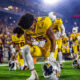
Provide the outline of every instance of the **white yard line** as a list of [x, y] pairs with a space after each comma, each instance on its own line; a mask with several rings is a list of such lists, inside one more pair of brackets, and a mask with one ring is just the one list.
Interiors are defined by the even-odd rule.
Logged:
[[0, 64], [0, 66], [8, 66], [8, 64]]
[[[44, 61], [40, 62], [37, 62], [37, 64], [44, 64]], [[8, 64], [0, 64], [0, 66], [8, 66]], [[71, 61], [63, 61], [63, 63], [66, 62], [73, 62]]]
[[[37, 64], [44, 64], [44, 61], [40, 62], [37, 62]], [[68, 60], [67, 61], [63, 61], [63, 63], [66, 62], [73, 62]]]

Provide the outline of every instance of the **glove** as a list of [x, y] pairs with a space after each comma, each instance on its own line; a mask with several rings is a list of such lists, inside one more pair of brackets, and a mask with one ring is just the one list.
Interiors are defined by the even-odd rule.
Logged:
[[44, 47], [45, 43], [45, 41], [39, 41], [38, 47], [39, 46], [40, 47]]
[[10, 45], [11, 50], [13, 47], [13, 45]]
[[55, 62], [54, 53], [55, 52], [51, 52], [49, 57], [48, 58], [49, 61], [54, 62]]
[[70, 42], [71, 41], [74, 39], [70, 38]]
[[37, 41], [33, 41], [32, 44], [34, 46], [38, 46], [39, 42]]

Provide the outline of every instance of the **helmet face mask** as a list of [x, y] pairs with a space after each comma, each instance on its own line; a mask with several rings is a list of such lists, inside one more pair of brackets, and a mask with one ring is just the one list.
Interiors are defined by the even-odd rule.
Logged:
[[73, 30], [74, 35], [76, 33], [78, 32], [75, 30]]
[[77, 27], [73, 27], [72, 31], [74, 34], [78, 32], [78, 28]]
[[52, 62], [54, 63], [48, 62], [46, 63], [44, 63], [43, 68], [43, 75], [46, 80], [58, 80], [58, 78], [60, 77], [61, 69], [60, 71], [60, 66], [57, 65], [59, 64]]

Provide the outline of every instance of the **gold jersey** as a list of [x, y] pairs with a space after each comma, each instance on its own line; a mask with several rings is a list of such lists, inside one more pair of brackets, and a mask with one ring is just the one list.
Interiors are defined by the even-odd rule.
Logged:
[[28, 33], [31, 37], [36, 39], [37, 41], [46, 40], [46, 42], [43, 48], [41, 48], [42, 52], [46, 53], [47, 50], [50, 50], [51, 43], [49, 39], [46, 34], [48, 29], [49, 29], [52, 24], [52, 22], [50, 18], [48, 17], [37, 17], [37, 21], [36, 26], [34, 31], [31, 31], [27, 29], [26, 32], [27, 35]]
[[46, 33], [48, 29], [52, 24], [52, 22], [49, 17], [37, 17], [37, 21], [36, 26], [34, 31], [26, 30], [26, 33], [30, 35], [30, 36], [36, 38], [34, 37], [44, 36], [45, 38], [46, 34]]
[[17, 34], [11, 36], [12, 38], [12, 42], [15, 43], [19, 43], [19, 39], [20, 40], [17, 36]]
[[3, 46], [2, 41], [2, 39], [0, 39], [0, 47], [2, 47]]
[[62, 19], [61, 18], [59, 19], [57, 18], [55, 22], [54, 22], [52, 26], [54, 34], [56, 32], [62, 31], [61, 30], [61, 26], [63, 23]]
[[52, 24], [52, 22], [50, 18], [48, 17], [37, 17], [37, 21], [36, 26], [34, 31], [26, 30], [26, 34], [30, 34], [29, 35], [37, 40], [42, 40], [46, 39], [48, 42], [49, 40], [46, 35], [47, 30], [49, 29]]
[[73, 34], [75, 33], [71, 33], [70, 36], [71, 39], [72, 37], [72, 42], [75, 43], [77, 43], [77, 38], [79, 35], [79, 33]]
[[[41, 54], [43, 54], [45, 58], [49, 56], [50, 55], [50, 51], [51, 43], [49, 39], [46, 34], [48, 29], [49, 29], [52, 24], [52, 22], [50, 18], [48, 17], [37, 17], [37, 21], [36, 26], [34, 30], [35, 31], [31, 31], [27, 29], [27, 30], [24, 30], [24, 33], [26, 31], [26, 34], [29, 34], [31, 38], [34, 38], [38, 41], [45, 40], [46, 38], [46, 42], [44, 46], [45, 47], [40, 48], [42, 47], [34, 46], [32, 46], [28, 45], [28, 44], [26, 45], [30, 46], [31, 50], [31, 54], [33, 54], [33, 56], [38, 56], [39, 57], [43, 55]], [[35, 53], [38, 52], [37, 54]]]
[[80, 36], [80, 33], [77, 33], [77, 36]]
[[23, 44], [25, 43], [25, 39], [23, 34], [22, 36], [18, 38], [17, 35], [16, 33], [16, 35], [12, 35], [12, 42], [19, 47], [23, 46]]
[[20, 39], [20, 42], [24, 42], [25, 44], [25, 38], [23, 34], [19, 39]]
[[4, 36], [2, 35], [4, 34], [0, 34], [0, 37]]
[[62, 43], [63, 45], [67, 45], [67, 43], [69, 39], [68, 37], [64, 37], [63, 39], [62, 37]]
[[20, 42], [19, 40], [20, 44], [20, 46], [24, 46], [25, 42], [25, 38], [23, 34], [20, 38]]

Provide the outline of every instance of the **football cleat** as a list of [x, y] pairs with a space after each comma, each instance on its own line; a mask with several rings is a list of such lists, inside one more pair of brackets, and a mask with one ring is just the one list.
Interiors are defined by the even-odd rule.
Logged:
[[35, 73], [33, 74], [27, 79], [25, 80], [39, 80], [37, 72], [33, 72]]

